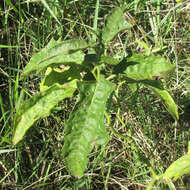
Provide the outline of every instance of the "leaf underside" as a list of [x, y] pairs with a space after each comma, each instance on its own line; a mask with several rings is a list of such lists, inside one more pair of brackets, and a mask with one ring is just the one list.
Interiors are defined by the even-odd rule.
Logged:
[[74, 92], [77, 88], [69, 87], [69, 83], [67, 86], [63, 86], [56, 84], [45, 90], [37, 94], [37, 95], [25, 101], [21, 107], [19, 109], [16, 114], [15, 119], [15, 129], [13, 137], [13, 143], [14, 145], [18, 143], [24, 136], [26, 132], [32, 125], [35, 121], [41, 118], [46, 117], [50, 114], [51, 109], [59, 102], [64, 99], [68, 97], [71, 97]]
[[106, 101], [108, 97], [114, 88], [114, 84], [108, 81], [102, 76], [97, 82], [78, 82], [78, 89], [80, 94], [80, 98], [73, 111], [67, 123], [64, 141], [63, 154], [66, 165], [71, 174], [78, 178], [80, 178], [84, 175], [84, 171], [87, 165], [88, 161], [88, 155], [92, 150], [94, 144], [100, 144], [102, 145], [106, 143], [108, 139], [108, 134], [107, 134], [104, 122], [104, 112]]

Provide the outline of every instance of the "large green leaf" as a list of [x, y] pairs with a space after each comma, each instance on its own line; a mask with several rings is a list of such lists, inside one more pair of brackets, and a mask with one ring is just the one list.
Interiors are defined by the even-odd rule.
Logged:
[[185, 174], [190, 173], [190, 155], [188, 154], [186, 155], [185, 155], [180, 158], [171, 164], [167, 169], [163, 175], [163, 179], [164, 179], [168, 182], [173, 179], [173, 180], [177, 180], [177, 179]]
[[60, 40], [56, 41], [52, 39], [45, 48], [44, 48], [39, 52], [33, 55], [30, 61], [26, 66], [24, 69], [22, 76], [23, 77], [27, 76], [32, 73], [38, 73], [46, 69], [47, 67], [56, 65], [67, 64], [75, 63], [80, 64], [84, 61], [84, 54], [81, 50], [93, 45], [89, 45], [85, 40], [72, 40], [62, 41]]
[[163, 87], [163, 86], [160, 81], [154, 80], [155, 77], [161, 77], [165, 79], [167, 79], [173, 71], [175, 67], [164, 59], [163, 57], [159, 56], [145, 56], [138, 54], [133, 54], [132, 56], [127, 58], [127, 61], [124, 60], [115, 67], [115, 72], [118, 73], [124, 73], [124, 77], [128, 77], [128, 80], [132, 82], [129, 83], [142, 83], [155, 92], [157, 96], [158, 96], [162, 99], [165, 106], [168, 111], [176, 121], [179, 119], [177, 106], [174, 101], [172, 97], [170, 95]]
[[80, 94], [80, 98], [73, 111], [68, 122], [67, 122], [65, 135], [64, 142], [63, 153], [68, 170], [76, 177], [80, 178], [84, 175], [84, 171], [87, 165], [88, 161], [88, 155], [91, 151], [94, 144], [102, 144], [107, 141], [108, 137], [105, 127], [104, 120], [104, 112], [106, 101], [108, 97], [114, 88], [114, 84], [108, 81], [101, 75], [100, 78], [97, 82], [91, 81], [93, 82], [78, 82], [78, 89]]
[[128, 29], [132, 27], [133, 26], [124, 19], [124, 18], [122, 9], [118, 7], [119, 8], [116, 8], [112, 11], [107, 20], [107, 21], [106, 25], [102, 31], [102, 40], [104, 44], [106, 44], [110, 42], [118, 33], [126, 29]]
[[154, 91], [156, 95], [162, 99], [165, 106], [168, 111], [176, 121], [177, 120], [179, 119], [178, 110], [177, 106], [174, 101], [170, 94], [163, 88], [163, 86], [161, 82], [156, 80], [143, 80], [145, 81], [141, 81], [141, 83], [145, 84], [147, 87]]
[[17, 112], [15, 118], [15, 129], [13, 137], [13, 144], [17, 144], [24, 136], [27, 130], [31, 127], [34, 122], [40, 118], [41, 118], [45, 117], [49, 115], [52, 108], [59, 102], [65, 98], [70, 97], [71, 97], [76, 89], [76, 87], [74, 83], [68, 84], [70, 83], [63, 85], [62, 86], [57, 84], [54, 85], [49, 88], [48, 89], [41, 92], [29, 99], [24, 102]]
[[173, 73], [173, 71], [175, 67], [164, 59], [163, 57], [159, 56], [144, 56], [139, 54], [135, 54], [128, 58], [127, 58], [126, 62], [122, 62], [121, 65], [117, 65], [119, 71], [125, 73], [126, 76], [134, 80], [139, 80], [152, 79], [155, 77], [160, 77], [167, 78], [172, 71]]

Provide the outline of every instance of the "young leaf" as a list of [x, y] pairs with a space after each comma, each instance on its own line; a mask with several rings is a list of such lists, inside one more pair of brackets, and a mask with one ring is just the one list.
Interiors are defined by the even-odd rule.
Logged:
[[90, 46], [85, 40], [72, 40], [62, 41], [60, 40], [56, 41], [52, 39], [45, 48], [44, 48], [39, 52], [38, 53], [33, 55], [30, 61], [26, 66], [22, 74], [22, 77], [25, 77], [34, 72], [38, 73], [46, 69], [47, 67], [56, 65], [69, 64], [74, 63], [81, 64], [84, 60], [84, 54], [82, 51], [78, 51], [84, 49]]
[[152, 80], [154, 77], [158, 77], [167, 78], [172, 71], [173, 71], [175, 67], [164, 59], [163, 57], [159, 56], [144, 56], [139, 54], [135, 54], [128, 58], [127, 57], [127, 62], [123, 62], [117, 66], [116, 70], [120, 71], [118, 72], [124, 72], [127, 77], [132, 79], [135, 80], [143, 80], [148, 79]]
[[154, 91], [156, 95], [162, 99], [165, 106], [168, 111], [172, 116], [175, 120], [178, 120], [179, 118], [177, 105], [175, 103], [173, 99], [170, 95], [162, 86], [161, 82], [160, 81], [152, 80], [154, 81], [148, 80], [143, 80], [145, 81], [140, 81], [144, 84], [149, 88]]
[[132, 27], [132, 25], [125, 20], [123, 16], [123, 12], [121, 8], [117, 7], [119, 8], [116, 8], [112, 11], [107, 20], [107, 23], [102, 32], [102, 42], [106, 45], [120, 32], [124, 30], [128, 29]]
[[45, 117], [49, 115], [52, 108], [59, 102], [64, 99], [68, 97], [71, 97], [74, 92], [76, 89], [72, 83], [73, 86], [69, 86], [69, 82], [67, 85], [63, 86], [56, 84], [52, 86], [46, 90], [41, 92], [24, 102], [24, 103], [19, 109], [16, 114], [15, 119], [15, 129], [13, 137], [13, 143], [14, 145], [18, 143], [24, 136], [27, 130], [31, 127], [34, 122], [40, 118], [41, 118]]
[[190, 155], [188, 154], [186, 155], [185, 155], [180, 158], [171, 164], [167, 169], [163, 175], [163, 179], [167, 181], [168, 182], [173, 179], [173, 180], [177, 180], [177, 179], [185, 174], [190, 173]]
[[80, 95], [80, 99], [76, 105], [74, 109], [66, 126], [66, 132], [64, 140], [63, 155], [65, 159], [66, 165], [71, 174], [76, 177], [80, 178], [84, 175], [84, 171], [87, 165], [88, 161], [88, 155], [91, 151], [95, 143], [101, 144], [106, 142], [108, 137], [105, 127], [104, 120], [104, 112], [106, 101], [108, 97], [114, 88], [114, 84], [108, 81], [102, 76], [100, 75], [99, 81], [95, 82], [78, 82], [78, 88]]

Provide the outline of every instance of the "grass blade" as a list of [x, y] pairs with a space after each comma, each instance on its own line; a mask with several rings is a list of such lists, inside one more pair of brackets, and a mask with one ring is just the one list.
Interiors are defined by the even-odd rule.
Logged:
[[46, 1], [45, 0], [41, 0], [41, 1], [44, 6], [49, 12], [52, 16], [57, 22], [57, 23], [61, 25], [61, 24], [56, 16], [50, 8]]

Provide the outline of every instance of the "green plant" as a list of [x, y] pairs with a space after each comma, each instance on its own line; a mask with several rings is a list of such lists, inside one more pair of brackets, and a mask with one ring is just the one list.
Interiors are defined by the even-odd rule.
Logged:
[[[17, 108], [14, 123], [13, 145], [15, 145], [22, 140], [25, 134], [35, 121], [39, 119], [50, 115], [52, 108], [58, 104], [62, 99], [74, 97], [74, 92], [79, 92], [79, 98], [65, 126], [65, 133], [63, 151], [63, 156], [69, 172], [76, 177], [81, 178], [83, 175], [88, 162], [88, 155], [92, 150], [94, 146], [99, 145], [104, 146], [108, 142], [109, 138], [105, 125], [104, 114], [108, 115], [109, 109], [106, 113], [106, 103], [109, 97], [111, 98], [114, 94], [114, 89], [119, 89], [120, 84], [127, 85], [134, 91], [136, 90], [138, 85], [143, 85], [151, 90], [162, 99], [166, 108], [175, 120], [178, 120], [178, 113], [176, 104], [170, 95], [164, 87], [164, 80], [169, 78], [175, 67], [160, 56], [133, 54], [120, 60], [107, 55], [108, 45], [118, 33], [132, 27], [123, 17], [123, 10], [120, 8], [115, 8], [108, 17], [106, 25], [102, 30], [98, 30], [96, 25], [97, 15], [95, 18], [94, 26], [92, 31], [93, 35], [91, 39], [85, 40], [76, 39], [63, 41], [51, 39], [46, 47], [32, 57], [30, 61], [24, 69], [21, 78], [24, 78], [33, 73], [40, 73], [46, 71], [40, 85], [40, 92], [36, 95], [25, 101], [22, 105], [18, 105]], [[88, 54], [83, 52], [88, 48]]]
[[151, 190], [154, 183], [158, 180], [165, 180], [165, 181], [168, 185], [173, 179], [174, 181], [176, 180], [180, 177], [190, 172], [190, 142], [189, 140], [188, 146], [188, 150], [187, 154], [181, 157], [172, 163], [166, 170], [163, 174], [159, 175], [158, 175], [154, 172], [152, 168], [151, 169], [153, 176], [152, 181], [151, 181], [146, 189], [147, 190]]

